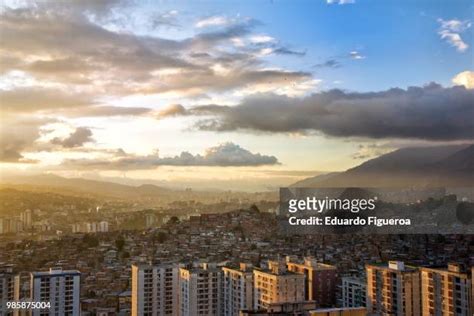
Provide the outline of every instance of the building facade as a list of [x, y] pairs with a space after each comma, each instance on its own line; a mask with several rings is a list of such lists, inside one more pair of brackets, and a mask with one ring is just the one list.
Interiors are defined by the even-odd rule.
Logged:
[[49, 315], [55, 315], [80, 316], [80, 272], [76, 270], [65, 270], [52, 268], [47, 272], [34, 272], [30, 273], [30, 301], [37, 302], [50, 302], [50, 308], [44, 310], [36, 309], [32, 310], [32, 316]]
[[221, 286], [222, 278], [222, 269], [218, 268], [213, 264], [205, 263], [200, 264], [200, 265], [193, 267], [179, 269], [179, 280], [180, 288], [179, 292], [180, 308], [179, 315], [184, 316], [204, 315], [211, 316], [221, 316], [221, 301], [222, 290]]
[[367, 304], [368, 312], [376, 315], [407, 316], [417, 316], [421, 315], [421, 302], [420, 275], [418, 269], [410, 266], [405, 266], [403, 262], [397, 261], [391, 261], [386, 265], [366, 265], [367, 279]]
[[367, 287], [366, 284], [366, 280], [353, 277], [342, 277], [342, 297], [341, 301], [343, 307], [367, 307], [366, 298]]
[[132, 315], [137, 316], [145, 316], [150, 315], [165, 316], [163, 315], [177, 316], [179, 308], [178, 298], [179, 288], [179, 269], [178, 265], [172, 264], [161, 264], [159, 265], [132, 265]]
[[222, 308], [223, 308], [222, 315], [229, 316], [238, 316], [241, 310], [249, 310], [253, 308], [253, 268], [251, 264], [247, 264], [241, 263], [239, 268], [222, 267], [223, 275], [222, 293], [223, 291]]
[[268, 269], [254, 269], [254, 310], [266, 310], [271, 304], [278, 303], [296, 303], [305, 301], [305, 275], [292, 272], [287, 270], [286, 264], [285, 260], [268, 261]]
[[471, 293], [472, 281], [467, 273], [461, 272], [460, 266], [456, 264], [449, 264], [447, 269], [437, 268], [420, 268], [421, 277], [422, 311], [424, 316], [432, 315], [436, 316], [441, 315], [473, 315], [474, 311], [472, 310]]
[[336, 305], [336, 291], [338, 283], [338, 279], [337, 268], [332, 265], [320, 263], [311, 257], [306, 257], [301, 260], [287, 256], [286, 258], [288, 270], [295, 273], [304, 275], [306, 279], [305, 290], [305, 300], [310, 301], [315, 301], [318, 307], [331, 307]]
[[13, 311], [7, 309], [7, 302], [18, 301], [19, 293], [19, 275], [13, 273], [12, 269], [8, 267], [4, 268], [0, 267], [0, 315], [5, 316], [9, 316], [13, 315]]

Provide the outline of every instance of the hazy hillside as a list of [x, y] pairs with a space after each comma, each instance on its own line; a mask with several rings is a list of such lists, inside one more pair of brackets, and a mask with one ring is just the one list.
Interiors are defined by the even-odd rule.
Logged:
[[455, 153], [441, 161], [438, 162], [434, 165], [442, 170], [454, 172], [469, 173], [473, 176], [474, 170], [474, 145], [472, 145]]
[[325, 174], [319, 175], [301, 180], [291, 185], [290, 187], [310, 187], [327, 180], [330, 178], [340, 174], [339, 172], [333, 172]]
[[316, 177], [303, 180], [293, 186], [320, 187], [346, 187], [353, 186], [376, 187], [429, 186], [474, 186], [474, 145], [422, 147], [400, 149], [373, 159], [339, 174], [325, 178]]
[[130, 186], [111, 182], [91, 180], [78, 178], [65, 178], [54, 175], [36, 175], [38, 176], [14, 177], [7, 177], [2, 179], [2, 183], [21, 184], [53, 187], [64, 189], [70, 189], [76, 191], [98, 195], [122, 198], [136, 198], [146, 196], [153, 196], [166, 195], [172, 192], [171, 190], [157, 186], [149, 184], [138, 186]]

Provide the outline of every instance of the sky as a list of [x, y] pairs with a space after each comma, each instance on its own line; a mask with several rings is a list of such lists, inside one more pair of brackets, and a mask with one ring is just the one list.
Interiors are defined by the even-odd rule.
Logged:
[[398, 148], [472, 142], [474, 138], [474, 105], [473, 2], [468, 0], [442, 1], [319, 0], [303, 1], [104, 1], [60, 1], [5, 1], [0, 8], [0, 168], [1, 173], [53, 173], [64, 176], [155, 181], [169, 185], [244, 190], [259, 190], [284, 186], [306, 177], [333, 171], [341, 171]]

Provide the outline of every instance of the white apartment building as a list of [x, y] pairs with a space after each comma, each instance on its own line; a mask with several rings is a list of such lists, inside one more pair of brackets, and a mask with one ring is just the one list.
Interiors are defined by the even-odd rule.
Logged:
[[14, 274], [11, 268], [7, 267], [8, 268], [0, 268], [0, 316], [12, 316], [14, 311], [10, 310], [8, 312], [6, 304], [8, 302], [14, 301], [18, 301], [19, 291], [19, 275]]
[[80, 316], [80, 272], [76, 270], [65, 270], [52, 268], [47, 272], [34, 272], [30, 273], [30, 301], [39, 302], [50, 302], [50, 308], [43, 310], [36, 309], [32, 310], [32, 316], [39, 316], [46, 315], [51, 316], [56, 315], [75, 316]]
[[179, 266], [175, 264], [143, 265], [132, 265], [132, 316], [148, 316], [146, 315], [160, 316], [168, 315], [177, 316], [179, 311], [178, 294], [179, 296]]
[[180, 302], [180, 316], [194, 316], [198, 315], [217, 316], [221, 316], [221, 297], [222, 293], [221, 289], [222, 273], [222, 269], [216, 267], [214, 264], [203, 263], [198, 266], [190, 268], [180, 268], [179, 271], [180, 294], [179, 298]]
[[238, 316], [241, 310], [251, 310], [253, 307], [253, 276], [252, 265], [250, 264], [241, 263], [239, 268], [222, 267], [223, 275], [223, 284], [222, 288], [223, 296], [222, 302], [223, 304], [222, 309], [223, 307], [222, 315], [229, 316]]

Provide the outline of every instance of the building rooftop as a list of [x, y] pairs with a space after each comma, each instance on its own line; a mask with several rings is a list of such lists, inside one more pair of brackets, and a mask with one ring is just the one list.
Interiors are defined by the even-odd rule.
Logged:
[[394, 271], [401, 271], [406, 272], [415, 271], [419, 268], [418, 267], [409, 265], [405, 265], [404, 262], [400, 261], [391, 261], [387, 262], [379, 263], [368, 264], [365, 266], [369, 267], [373, 267], [382, 268]]
[[50, 268], [50, 270], [49, 271], [31, 272], [31, 275], [34, 277], [49, 276], [54, 276], [73, 275], [79, 275], [81, 274], [80, 271], [76, 270], [63, 270], [60, 268]]

